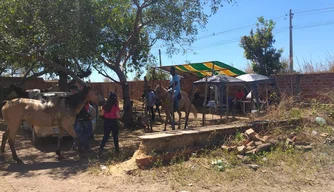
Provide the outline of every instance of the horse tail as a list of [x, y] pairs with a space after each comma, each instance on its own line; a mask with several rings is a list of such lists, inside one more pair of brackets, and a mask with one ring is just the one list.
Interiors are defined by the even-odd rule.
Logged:
[[3, 119], [2, 112], [2, 107], [8, 102], [4, 100], [5, 101], [1, 101], [0, 106], [0, 119]]
[[191, 111], [194, 115], [195, 119], [197, 119], [197, 111], [194, 105], [191, 103], [190, 106], [191, 104], [190, 109], [190, 113]]

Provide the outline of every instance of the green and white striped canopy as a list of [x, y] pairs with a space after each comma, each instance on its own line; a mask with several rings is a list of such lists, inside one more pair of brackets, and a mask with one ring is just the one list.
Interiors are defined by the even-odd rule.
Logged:
[[[229, 76], [235, 77], [241, 75], [246, 74], [246, 73], [238, 69], [224, 63], [217, 61], [208, 61], [210, 62], [192, 63], [180, 65], [176, 65], [174, 66], [176, 69], [178, 74], [185, 77], [189, 77], [193, 76], [200, 77], [213, 76], [212, 72], [214, 71], [214, 75], [223, 74]], [[166, 71], [170, 71], [170, 66], [161, 66], [163, 67], [158, 67]]]

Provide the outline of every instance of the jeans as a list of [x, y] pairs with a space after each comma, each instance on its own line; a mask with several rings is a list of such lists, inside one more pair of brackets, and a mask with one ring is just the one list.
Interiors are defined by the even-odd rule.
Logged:
[[152, 122], [155, 121], [155, 112], [153, 108], [153, 106], [148, 106], [148, 110], [150, 111], [151, 115], [151, 120]]
[[78, 150], [89, 149], [89, 137], [91, 136], [92, 132], [92, 122], [90, 121], [76, 121], [75, 124], [75, 130], [78, 136], [78, 139], [79, 143], [73, 142], [75, 143], [73, 144], [78, 146]]
[[178, 104], [179, 100], [178, 97], [180, 93], [179, 91], [175, 90], [174, 91], [173, 99], [174, 105], [174, 112], [178, 110]]
[[101, 152], [104, 148], [108, 140], [109, 140], [110, 134], [112, 132], [113, 139], [115, 148], [116, 153], [117, 152], [119, 151], [118, 134], [119, 133], [117, 119], [113, 119], [105, 118], [104, 121], [104, 135], [100, 145], [100, 150]]

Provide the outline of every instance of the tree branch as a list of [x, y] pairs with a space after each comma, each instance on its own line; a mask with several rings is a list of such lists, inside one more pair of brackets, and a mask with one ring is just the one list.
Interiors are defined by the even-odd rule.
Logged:
[[31, 79], [36, 78], [42, 75], [52, 72], [52, 70], [43, 70], [43, 71], [36, 73], [35, 73], [32, 75], [28, 77], [27, 78], [27, 79]]
[[[116, 64], [119, 65], [121, 61], [122, 57], [124, 54], [127, 48], [132, 42], [143, 26], [139, 24], [139, 20], [141, 19], [142, 13], [142, 6], [141, 8], [137, 2], [137, 6], [138, 9], [137, 9], [135, 21], [133, 26], [133, 30], [131, 35], [129, 37], [123, 44], [121, 49], [118, 53], [116, 57]], [[134, 2], [135, 3], [136, 5], [136, 2]]]
[[74, 62], [77, 66], [79, 70], [79, 71], [83, 71], [81, 68], [81, 67], [79, 63], [76, 58], [73, 58]]
[[72, 71], [56, 63], [53, 63], [55, 62], [49, 60], [42, 56], [39, 55], [37, 56], [36, 57], [37, 60], [42, 62], [52, 67], [53, 68], [63, 72], [69, 75], [79, 83], [83, 86], [86, 86], [86, 84]]
[[[42, 62], [47, 65], [55, 69], [63, 72], [69, 75], [79, 83], [83, 86], [86, 86], [86, 84], [72, 71], [44, 57], [40, 55], [38, 55], [34, 58], [38, 61]], [[19, 53], [14, 54], [18, 56], [19, 56], [27, 60], [32, 60], [33, 57], [30, 55], [23, 54]]]
[[105, 77], [110, 79], [114, 82], [118, 84], [122, 84], [121, 83], [117, 81], [113, 78], [108, 75], [104, 69], [103, 72], [96, 67], [94, 66], [92, 67], [100, 74]]

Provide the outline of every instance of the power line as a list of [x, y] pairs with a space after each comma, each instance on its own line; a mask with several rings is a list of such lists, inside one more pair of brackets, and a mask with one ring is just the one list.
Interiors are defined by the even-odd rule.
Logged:
[[330, 22], [315, 24], [309, 25], [297, 27], [294, 27], [294, 29], [299, 29], [310, 28], [314, 27], [321, 26], [333, 25], [334, 23], [334, 21], [330, 21]]
[[[196, 50], [200, 49], [203, 49], [219, 46], [233, 43], [240, 42], [241, 37], [237, 39], [225, 40], [217, 43], [211, 44], [205, 46], [199, 47], [194, 47], [192, 48]], [[283, 27], [285, 28], [280, 28], [272, 31], [276, 34], [284, 32], [288, 30], [288, 27]]]
[[[196, 49], [194, 50], [203, 49], [219, 46], [220, 46], [233, 43], [240, 42], [240, 39], [234, 39], [230, 40], [226, 40], [222, 43], [209, 44], [209, 45], [201, 47], [193, 47]], [[292, 28], [294, 29], [302, 29], [316, 27], [321, 26], [334, 25], [334, 21], [330, 21], [332, 22], [323, 23], [308, 25], [301, 26], [297, 27]], [[276, 34], [288, 31], [289, 28], [287, 27], [283, 28], [282, 28], [275, 30], [273, 30], [273, 33]]]
[[329, 10], [318, 12], [309, 13], [305, 13], [297, 14], [297, 16], [304, 16], [318, 14], [326, 13], [333, 12], [334, 10], [333, 8], [332, 10]]
[[[198, 37], [197, 40], [202, 39], [209, 37], [218, 35], [230, 32], [237, 31], [241, 29], [248, 28], [254, 26], [255, 26], [258, 24], [256, 23], [252, 24], [251, 24], [240, 27], [235, 28], [223, 31], [217, 32], [218, 33], [213, 33], [209, 35], [201, 36], [203, 37]], [[286, 14], [284, 15], [283, 15], [269, 19], [270, 20], [274, 20], [272, 21], [276, 20], [277, 21], [282, 20], [286, 18], [287, 14]]]
[[[294, 13], [294, 14], [305, 15], [321, 14], [322, 13], [330, 12], [334, 11], [334, 7], [326, 7], [328, 8], [313, 9], [307, 10], [303, 10], [295, 12]], [[230, 32], [237, 31], [241, 29], [252, 27], [252, 26], [256, 26], [257, 23], [252, 24], [239, 27], [223, 31], [217, 32], [218, 33], [213, 33], [209, 35], [202, 36], [197, 38], [197, 40], [203, 39], [205, 38], [214, 36]], [[278, 21], [283, 19], [285, 20], [288, 15], [289, 14], [284, 14], [286, 15], [283, 15], [269, 19], [270, 20], [274, 20]], [[299, 14], [301, 13], [307, 13], [309, 14]], [[315, 13], [309, 13], [310, 12], [317, 12]]]
[[[326, 7], [328, 8], [313, 9], [307, 10], [303, 10], [295, 12], [292, 14], [304, 15], [308, 15], [319, 14], [328, 12], [332, 12], [334, 11], [334, 7]], [[256, 26], [257, 22], [253, 24], [247, 25], [223, 31], [222, 31], [208, 35], [202, 36], [197, 38], [197, 40], [206, 38], [222, 34], [236, 31], [254, 26]], [[234, 43], [240, 41], [240, 37], [239, 39], [230, 40], [226, 40], [221, 43], [217, 43], [208, 45], [205, 47], [201, 47], [195, 49], [203, 49], [218, 46]], [[298, 29], [309, 28], [319, 26], [330, 25], [334, 24], [334, 21], [330, 23], [309, 25], [298, 27], [294, 27], [294, 29]], [[285, 14], [280, 16], [269, 19], [270, 20], [274, 20], [278, 21], [283, 19], [285, 20], [289, 14]], [[273, 31], [275, 34], [284, 32], [288, 30], [288, 27], [284, 27], [286, 28], [282, 28], [274, 30]]]
[[299, 11], [295, 11], [294, 14], [305, 13], [318, 11], [329, 10], [334, 9], [334, 7], [327, 7], [325, 8], [315, 9], [305, 10]]

